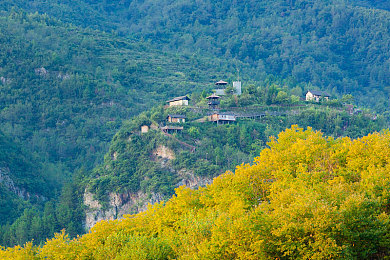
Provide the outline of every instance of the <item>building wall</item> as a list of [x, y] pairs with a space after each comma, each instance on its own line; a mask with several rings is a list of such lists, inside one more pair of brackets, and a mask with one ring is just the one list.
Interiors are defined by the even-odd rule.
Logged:
[[235, 121], [236, 119], [234, 115], [224, 115], [214, 114], [210, 116], [210, 120], [213, 121], [218, 121], [222, 120], [229, 121]]
[[242, 93], [241, 86], [241, 82], [239, 81], [235, 81], [237, 82], [233, 82], [233, 86], [234, 92], [236, 95], [241, 95]]
[[235, 121], [235, 116], [231, 115], [219, 115], [219, 120], [224, 120]]
[[185, 118], [176, 118], [168, 117], [168, 121], [174, 123], [184, 123], [185, 122]]
[[210, 120], [213, 121], [218, 121], [218, 114], [214, 114], [210, 116]]
[[[319, 101], [321, 97], [322, 96], [315, 95], [310, 92], [309, 91], [306, 95], [306, 101], [310, 101], [314, 100], [318, 102], [319, 102]], [[329, 97], [323, 97], [324, 99], [328, 101], [329, 99]]]
[[306, 97], [306, 101], [309, 101], [314, 100], [314, 96], [311, 92], [307, 92]]
[[169, 106], [188, 106], [188, 100], [179, 100], [171, 102], [170, 101]]
[[145, 126], [141, 126], [141, 133], [147, 133], [149, 130], [149, 126], [143, 125]]

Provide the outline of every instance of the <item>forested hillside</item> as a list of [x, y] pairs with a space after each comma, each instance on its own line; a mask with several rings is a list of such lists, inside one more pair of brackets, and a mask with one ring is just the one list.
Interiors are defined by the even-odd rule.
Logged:
[[[24, 212], [16, 222], [0, 227], [0, 244], [10, 246], [23, 243], [32, 239], [37, 243], [43, 242], [48, 237], [64, 228], [71, 237], [83, 233], [85, 228], [92, 227], [99, 219], [112, 219], [121, 218], [123, 214], [136, 213], [145, 209], [148, 203], [155, 203], [170, 198], [176, 188], [184, 184], [194, 188], [210, 183], [212, 179], [242, 163], [249, 163], [265, 148], [270, 136], [275, 135], [283, 129], [297, 123], [303, 126], [312, 126], [316, 129], [321, 129], [329, 135], [336, 137], [347, 135], [356, 138], [387, 127], [387, 121], [385, 117], [373, 114], [368, 110], [352, 113], [338, 100], [308, 103], [296, 100], [296, 96], [287, 94], [283, 89], [274, 85], [270, 86], [248, 86], [240, 97], [230, 94], [222, 97], [220, 112], [237, 114], [240, 118], [233, 124], [220, 125], [209, 121], [209, 116], [214, 110], [205, 106], [207, 92], [191, 95], [191, 107], [171, 107], [157, 106], [125, 122], [113, 139], [103, 163], [91, 171], [79, 170], [73, 178], [73, 183], [65, 185], [59, 200], [53, 199], [46, 203], [43, 211], [36, 207]], [[163, 126], [171, 123], [167, 122], [167, 117], [173, 114], [182, 114], [187, 122], [173, 125], [183, 127], [183, 132], [168, 134], [163, 132]], [[143, 126], [152, 128], [146, 133], [140, 133]], [[250, 118], [256, 114], [262, 115], [256, 119]], [[22, 228], [30, 225], [35, 227], [30, 229]]]
[[[86, 197], [102, 211], [106, 212], [117, 207], [116, 202], [130, 200], [136, 194], [144, 197], [142, 202], [136, 200], [129, 212], [136, 212], [144, 207], [147, 201], [165, 200], [173, 194], [175, 188], [189, 181], [195, 187], [243, 163], [249, 163], [265, 148], [269, 137], [294, 124], [309, 126], [335, 138], [346, 136], [356, 138], [389, 127], [390, 66], [390, 7], [387, 1], [307, 0], [246, 1], [224, 0], [217, 1], [127, 0], [118, 1], [66, 0], [27, 1], [23, 0], [5, 0], [0, 2], [0, 245], [11, 246], [33, 240], [37, 245], [63, 228], [73, 238], [85, 231], [87, 214]], [[238, 96], [226, 91], [220, 107], [223, 112], [237, 113], [239, 118], [235, 124], [219, 126], [205, 120], [210, 115], [205, 98], [210, 95], [216, 81], [223, 79], [232, 82], [238, 78], [243, 81], [243, 94]], [[172, 113], [185, 115], [188, 120], [181, 133], [169, 134], [161, 132], [167, 116]], [[331, 101], [327, 103], [306, 103], [301, 100], [308, 89], [322, 90], [331, 93]], [[164, 100], [188, 94], [193, 102], [190, 108], [164, 109]], [[346, 246], [353, 256], [380, 256], [386, 252], [379, 246], [363, 255]], [[293, 257], [302, 255], [291, 249], [277, 253], [272, 249], [258, 253], [275, 257], [291, 253]], [[172, 256], [180, 256], [174, 245], [162, 238], [165, 245], [158, 244]], [[139, 132], [144, 124], [155, 128], [144, 135]], [[334, 253], [325, 255], [332, 257], [338, 254], [340, 242], [336, 240]], [[250, 119], [249, 112], [261, 113], [260, 118]], [[115, 208], [112, 219], [121, 216]], [[141, 243], [145, 237], [136, 237], [134, 241]], [[338, 162], [345, 167], [344, 157]], [[202, 245], [205, 250], [214, 246]], [[205, 229], [206, 237], [212, 231]]]
[[[257, 107], [246, 106], [241, 108], [221, 109], [218, 113], [237, 114], [243, 116], [233, 123], [220, 125], [210, 121], [209, 116], [213, 110], [206, 108], [199, 110], [198, 106], [190, 107], [155, 107], [125, 123], [114, 137], [105, 158], [104, 163], [92, 171], [87, 183], [88, 189], [95, 194], [100, 201], [107, 203], [109, 192], [126, 193], [135, 193], [140, 190], [145, 193], [153, 192], [170, 197], [179, 183], [183, 183], [183, 172], [190, 172], [193, 177], [211, 179], [242, 163], [248, 163], [264, 149], [270, 137], [275, 136], [284, 129], [294, 124], [306, 127], [310, 126], [317, 130], [321, 130], [332, 137], [348, 136], [352, 138], [358, 138], [373, 132], [382, 130], [388, 126], [385, 118], [381, 116], [373, 118], [372, 114], [349, 114], [343, 106], [334, 108], [325, 102], [321, 104], [308, 104], [302, 101], [300, 106], [284, 107], [280, 105]], [[184, 130], [167, 136], [162, 130], [164, 125], [182, 126]], [[178, 114], [186, 116], [186, 122], [178, 124], [167, 122], [167, 116]], [[170, 158], [163, 163], [157, 150], [163, 146], [170, 155], [162, 157]], [[250, 114], [264, 114], [262, 118], [254, 119], [245, 117], [245, 113]], [[239, 106], [242, 102], [248, 102], [248, 96], [235, 97]], [[147, 133], [140, 133], [143, 125], [150, 126], [156, 126]], [[198, 105], [204, 102], [205, 98], [193, 96], [192, 103], [199, 101]], [[267, 90], [264, 90], [264, 96], [267, 96]], [[228, 96], [222, 100], [229, 100]], [[261, 104], [260, 100], [255, 104]]]
[[385, 10], [390, 11], [390, 4], [388, 1], [384, 0], [359, 0], [355, 1], [350, 1], [350, 3], [370, 8], [382, 9]]
[[0, 226], [19, 217], [22, 213], [25, 207], [31, 204], [43, 205], [44, 201], [53, 196], [54, 188], [61, 188], [56, 184], [53, 177], [48, 171], [44, 171], [41, 163], [37, 157], [25, 150], [24, 147], [12, 141], [12, 139], [0, 132]]
[[[258, 80], [264, 78], [267, 73], [294, 83], [311, 83], [335, 95], [351, 93], [357, 97], [359, 104], [368, 105], [382, 111], [388, 108], [390, 67], [389, 60], [389, 36], [390, 16], [387, 1], [322, 1], [318, 0], [236, 1], [231, 0], [217, 1], [204, 0], [200, 1], [158, 1], [154, 0], [140, 1], [93, 1], [81, 0], [69, 2], [65, 1], [28, 2], [19, 0], [10, 2], [4, 1], [5, 9], [14, 6], [47, 13], [62, 20], [83, 26], [109, 31], [113, 30], [122, 35], [146, 39], [159, 48], [193, 54], [230, 59], [235, 58], [254, 68], [259, 72], [252, 76]], [[244, 69], [237, 65], [238, 69], [245, 73]]]
[[3, 50], [0, 54], [1, 67], [0, 72], [1, 79], [0, 86], [2, 94], [0, 98], [1, 109], [0, 116], [3, 131], [23, 142], [31, 149], [40, 153], [50, 161], [63, 162], [68, 170], [82, 166], [91, 168], [106, 150], [107, 144], [120, 125], [122, 121], [173, 95], [185, 94], [199, 87], [198, 91], [207, 88], [210, 81], [216, 79], [217, 74], [229, 76], [229, 69], [223, 70], [227, 63], [221, 63], [217, 73], [213, 61], [192, 57], [166, 54], [151, 48], [145, 43], [128, 41], [110, 34], [90, 30], [86, 30], [63, 24], [47, 16], [33, 15], [22, 12], [13, 12], [8, 16], [0, 17], [1, 46]]
[[[112, 34], [86, 29], [63, 23], [46, 15], [32, 14], [18, 10], [13, 10], [0, 16], [0, 115], [0, 128], [7, 136], [2, 142], [5, 169], [11, 168], [1, 173], [8, 176], [6, 180], [18, 184], [24, 184], [29, 193], [43, 195], [48, 203], [47, 210], [43, 212], [43, 205], [32, 205], [18, 197], [1, 187], [2, 219], [1, 224], [11, 225], [0, 229], [0, 239], [3, 244], [22, 243], [33, 238], [41, 240], [58, 229], [71, 226], [71, 233], [76, 234], [82, 232], [82, 209], [78, 208], [77, 188], [68, 183], [64, 189], [65, 195], [60, 192], [64, 183], [72, 182], [80, 168], [88, 170], [103, 161], [103, 155], [107, 152], [109, 143], [123, 121], [174, 95], [210, 89], [210, 80], [216, 80], [217, 75], [229, 77], [228, 63], [212, 60], [166, 53], [156, 50], [146, 43], [127, 40]], [[40, 218], [40, 212], [46, 214], [49, 220], [33, 224], [37, 227], [51, 226], [43, 231], [38, 228], [32, 230], [24, 228], [33, 217]], [[19, 154], [14, 148], [14, 144], [21, 149], [29, 152]], [[24, 218], [13, 226], [14, 219], [23, 214]], [[225, 67], [222, 73], [216, 70], [216, 61], [219, 67]], [[19, 238], [11, 238], [19, 232]], [[43, 194], [42, 190], [51, 191]], [[31, 210], [23, 213], [25, 208]], [[47, 180], [41, 179], [42, 174]]]
[[[253, 87], [245, 88], [242, 96], [227, 95], [222, 98], [221, 105], [217, 112], [211, 108], [201, 106], [207, 99], [203, 96], [192, 95], [191, 106], [156, 107], [125, 123], [114, 137], [103, 164], [95, 168], [85, 179], [84, 205], [86, 205], [86, 226], [91, 227], [100, 219], [116, 219], [127, 213], [136, 213], [143, 210], [148, 203], [155, 203], [169, 198], [177, 187], [185, 185], [195, 188], [203, 186], [227, 170], [232, 170], [237, 165], [251, 162], [267, 145], [268, 139], [293, 124], [304, 126], [312, 126], [334, 137], [347, 136], [357, 138], [387, 127], [387, 119], [380, 115], [374, 115], [368, 112], [351, 113], [337, 100], [319, 103], [300, 102], [296, 104], [277, 104], [266, 106], [267, 98], [272, 93], [277, 97], [274, 102], [289, 102], [295, 96], [280, 98], [286, 92], [275, 86], [268, 88], [263, 86]], [[228, 124], [218, 124], [209, 118], [212, 113], [236, 115], [237, 119]], [[170, 115], [179, 115], [184, 118], [186, 122], [178, 123], [167, 122]], [[168, 133], [164, 130], [167, 125], [183, 130]], [[236, 100], [233, 107], [229, 107], [230, 99]], [[140, 132], [143, 127], [151, 128], [146, 132]], [[247, 93], [253, 89], [257, 90], [251, 94]]]
[[211, 185], [197, 190], [181, 187], [169, 201], [152, 206], [145, 212], [114, 221], [102, 221], [84, 236], [71, 240], [63, 232], [40, 247], [34, 247], [30, 244], [1, 251], [0, 256], [4, 259], [23, 256], [30, 259], [57, 258], [77, 259], [81, 258], [102, 259], [112, 258], [125, 259], [280, 259], [385, 259], [390, 253], [388, 232], [390, 228], [388, 200], [390, 131], [372, 134], [356, 140], [328, 138], [310, 128], [306, 130], [294, 126], [280, 134], [269, 143], [269, 148], [263, 150], [251, 165], [239, 165], [234, 172], [227, 172], [214, 180]]

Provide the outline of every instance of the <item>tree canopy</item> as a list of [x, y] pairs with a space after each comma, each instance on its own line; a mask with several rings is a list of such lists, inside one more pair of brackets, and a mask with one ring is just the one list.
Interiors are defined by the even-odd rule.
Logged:
[[49, 240], [41, 247], [34, 247], [30, 244], [0, 251], [1, 258], [28, 256], [32, 259], [39, 257], [77, 259], [81, 258], [104, 259], [110, 258], [123, 259], [167, 259], [171, 258], [194, 259], [267, 259], [271, 258], [288, 259], [329, 259], [333, 258], [364, 259], [383, 259], [389, 255], [389, 235], [390, 224], [388, 203], [390, 198], [388, 187], [390, 180], [390, 160], [390, 131], [384, 131], [353, 140], [347, 137], [338, 139], [323, 136], [321, 132], [313, 131], [310, 127], [306, 130], [294, 126], [282, 132], [268, 143], [269, 148], [263, 150], [251, 165], [243, 164], [237, 167], [234, 172], [228, 172], [214, 179], [212, 184], [197, 190], [180, 187], [169, 201], [152, 206], [145, 212], [135, 215], [129, 215], [120, 220], [99, 222], [87, 235], [71, 240], [63, 233], [57, 234], [55, 238]]

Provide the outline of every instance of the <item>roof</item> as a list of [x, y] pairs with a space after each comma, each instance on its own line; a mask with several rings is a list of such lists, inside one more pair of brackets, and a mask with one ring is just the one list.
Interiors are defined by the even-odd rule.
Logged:
[[220, 98], [220, 96], [219, 96], [214, 93], [213, 94], [205, 98], [207, 99]]
[[178, 126], [165, 126], [160, 128], [163, 130], [182, 130], [185, 128]]
[[313, 94], [314, 95], [321, 96], [330, 97], [331, 95], [326, 92], [317, 90], [309, 90], [306, 92], [309, 92]]
[[215, 85], [226, 85], [229, 83], [221, 80], [217, 82], [216, 81]]
[[186, 118], [186, 116], [184, 115], [177, 115], [169, 114], [168, 117], [175, 118]]
[[179, 96], [181, 97], [176, 97], [170, 100], [166, 101], [167, 103], [181, 100], [189, 100], [191, 99], [187, 96]]
[[216, 115], [227, 116], [232, 116], [236, 117], [236, 115], [232, 113], [227, 113], [221, 112], [223, 113], [219, 112], [215, 112], [213, 113], [212, 114], [212, 115]]

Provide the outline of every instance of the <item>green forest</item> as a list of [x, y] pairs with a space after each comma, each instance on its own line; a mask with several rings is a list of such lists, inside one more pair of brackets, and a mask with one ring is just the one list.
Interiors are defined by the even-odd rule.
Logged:
[[81, 1], [60, 1], [31, 2], [19, 0], [3, 2], [4, 9], [11, 10], [17, 8], [31, 10], [50, 15], [58, 19], [84, 27], [112, 32], [122, 36], [145, 40], [159, 49], [200, 56], [227, 59], [242, 71], [241, 62], [257, 71], [252, 74], [247, 73], [252, 79], [261, 80], [270, 75], [289, 81], [293, 84], [309, 82], [334, 94], [354, 94], [360, 104], [373, 107], [382, 111], [388, 107], [389, 87], [388, 77], [389, 73], [389, 53], [388, 46], [390, 21], [388, 15], [389, 4], [385, 1], [292, 0], [262, 1], [246, 1], [242, 4], [232, 0], [216, 1], [203, 0], [199, 1], [158, 1], [154, 0], [140, 1]]
[[88, 234], [72, 239], [62, 231], [39, 248], [30, 243], [0, 251], [0, 257], [7, 259], [26, 257], [30, 259], [55, 259], [65, 257], [69, 259], [236, 259], [387, 259], [389, 255], [389, 231], [390, 227], [388, 201], [390, 134], [388, 130], [353, 140], [347, 137], [334, 139], [310, 128], [306, 130], [293, 126], [273, 138], [251, 165], [243, 164], [235, 169], [234, 173], [229, 171], [215, 179], [211, 185], [195, 190], [184, 187], [176, 188], [176, 194], [169, 200], [150, 207], [147, 211], [134, 215], [127, 215], [123, 219], [99, 222]]
[[[346, 137], [355, 140], [390, 127], [390, 6], [387, 1], [373, 0], [287, 0], [265, 1], [205, 0], [189, 1], [146, 0], [100, 1], [81, 0], [69, 1], [49, 0], [45, 1], [5, 0], [0, 2], [0, 246], [8, 247], [27, 243], [23, 250], [31, 246], [31, 253], [61, 230], [56, 239], [74, 238], [87, 232], [87, 220], [92, 209], [85, 203], [85, 195], [89, 193], [100, 207], [94, 218], [104, 220], [113, 209], [112, 196], [143, 194], [145, 201], [136, 201], [126, 214], [134, 214], [146, 209], [147, 200], [156, 195], [162, 201], [168, 201], [179, 187], [186, 183], [196, 189], [243, 164], [254, 165], [254, 159], [270, 147], [268, 141], [293, 125], [313, 128], [334, 139]], [[206, 97], [212, 94], [216, 81], [226, 80], [228, 84], [217, 112], [236, 114], [238, 119], [232, 124], [218, 124], [209, 121], [212, 110], [208, 106]], [[181, 132], [167, 134], [162, 131], [169, 115], [185, 115], [186, 122], [172, 125], [184, 128]], [[331, 95], [330, 101], [312, 102], [303, 101], [308, 90], [326, 91]], [[163, 257], [184, 257], [165, 238], [156, 237], [158, 245], [171, 253]], [[167, 107], [166, 100], [183, 95], [190, 97], [190, 105], [186, 107]], [[304, 258], [303, 253], [288, 249], [282, 253], [260, 253], [268, 257]], [[345, 257], [380, 258], [387, 254], [384, 249], [371, 253], [345, 253]], [[238, 80], [243, 82], [242, 95], [234, 95], [231, 83]], [[172, 158], [161, 157], [158, 149], [167, 149]], [[147, 133], [141, 133], [141, 127], [147, 125], [152, 129]], [[136, 243], [144, 244], [143, 236], [134, 238]], [[121, 218], [123, 213], [119, 209], [112, 218]], [[242, 254], [232, 258], [245, 258]], [[337, 241], [332, 245], [343, 246]]]
[[[374, 120], [367, 114], [359, 114], [351, 115], [343, 109], [339, 110], [325, 104], [313, 104], [302, 107], [289, 107], [275, 106], [270, 108], [279, 111], [280, 115], [269, 115], [259, 119], [239, 118], [236, 123], [219, 125], [214, 122], [199, 120], [204, 118], [209, 110], [200, 112], [190, 108], [182, 107], [157, 107], [125, 123], [113, 139], [103, 164], [92, 171], [91, 179], [87, 185], [100, 200], [104, 201], [109, 192], [137, 191], [141, 190], [146, 193], [151, 191], [160, 193], [169, 197], [174, 193], [175, 184], [180, 177], [176, 174], [182, 169], [190, 170], [197, 176], [213, 178], [243, 163], [249, 163], [265, 148], [270, 136], [275, 136], [281, 131], [295, 123], [305, 127], [310, 126], [321, 130], [328, 135], [336, 137], [347, 136], [357, 138], [382, 129], [386, 127], [386, 120], [382, 115]], [[178, 124], [184, 128], [182, 132], [174, 133], [171, 137], [163, 134], [161, 129], [152, 130], [142, 135], [140, 131], [142, 125], [169, 125], [166, 119], [169, 114], [185, 114], [187, 122]], [[151, 153], [161, 145], [168, 147], [174, 151], [175, 157], [171, 162], [173, 170], [169, 170], [169, 167], [161, 167], [160, 161], [151, 159]], [[245, 94], [240, 97], [246, 101]], [[201, 103], [205, 98], [199, 97]]]

